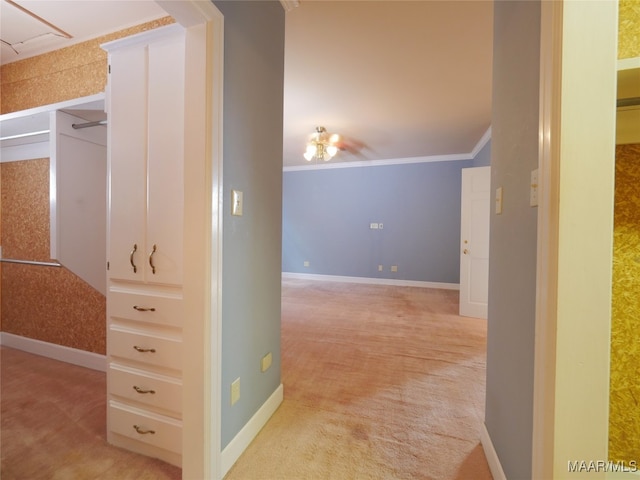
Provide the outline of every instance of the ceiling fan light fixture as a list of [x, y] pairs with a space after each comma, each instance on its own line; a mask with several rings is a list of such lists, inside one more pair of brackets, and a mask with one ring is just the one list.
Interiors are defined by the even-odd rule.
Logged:
[[311, 137], [306, 147], [304, 158], [308, 161], [315, 159], [324, 161], [328, 161], [336, 155], [339, 149], [335, 143], [339, 141], [340, 136], [336, 134], [329, 134], [324, 127], [316, 127], [316, 132]]

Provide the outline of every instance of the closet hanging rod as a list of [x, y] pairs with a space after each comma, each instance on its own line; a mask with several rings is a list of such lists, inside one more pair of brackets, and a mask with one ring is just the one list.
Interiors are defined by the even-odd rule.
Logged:
[[40, 131], [30, 132], [26, 133], [11, 135], [0, 137], [0, 141], [10, 140], [15, 139], [45, 134], [49, 134], [51, 130], [42, 130]]
[[46, 262], [27, 260], [23, 260], [4, 258], [0, 258], [0, 262], [11, 263], [23, 264], [32, 265], [42, 266], [57, 267], [63, 266], [57, 262]]
[[96, 121], [78, 124], [72, 124], [73, 129], [79, 129], [97, 126], [103, 125], [107, 125], [107, 120], [99, 120], [101, 121]]
[[635, 106], [640, 105], [640, 97], [631, 97], [627, 98], [622, 98], [617, 100], [617, 108], [622, 107]]

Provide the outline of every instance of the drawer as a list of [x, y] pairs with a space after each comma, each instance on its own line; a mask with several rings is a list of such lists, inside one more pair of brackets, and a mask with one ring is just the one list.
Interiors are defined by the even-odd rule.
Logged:
[[166, 376], [160, 375], [115, 364], [110, 364], [108, 374], [109, 394], [145, 405], [173, 412], [180, 418], [182, 409], [182, 385], [181, 380]]
[[182, 450], [182, 422], [180, 421], [128, 406], [112, 400], [109, 404], [109, 429], [113, 432], [158, 448], [181, 454]]
[[139, 330], [122, 328], [115, 325], [111, 325], [108, 332], [108, 345], [109, 355], [143, 363], [156, 367], [182, 370], [182, 343], [180, 339], [168, 335], [164, 336]]
[[183, 323], [183, 305], [182, 298], [177, 296], [169, 296], [124, 292], [111, 289], [108, 293], [107, 306], [108, 304], [108, 315], [112, 318], [119, 318], [136, 321], [153, 323], [160, 325], [167, 325], [180, 327]]

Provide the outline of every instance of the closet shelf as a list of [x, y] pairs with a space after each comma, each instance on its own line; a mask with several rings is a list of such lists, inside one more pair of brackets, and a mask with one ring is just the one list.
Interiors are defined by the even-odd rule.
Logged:
[[[104, 92], [94, 95], [11, 113], [0, 115], [0, 146], [2, 150], [1, 161], [12, 161], [32, 158], [43, 155], [48, 149], [48, 145], [52, 124], [52, 112], [61, 111], [79, 118], [79, 121], [94, 122], [106, 120], [107, 116], [104, 110]], [[30, 148], [20, 149], [22, 145], [40, 144], [36, 149]]]
[[617, 111], [616, 134], [616, 144], [627, 144], [640, 143], [640, 105], [635, 104], [640, 96], [640, 57], [622, 59], [618, 61], [617, 74], [617, 100], [628, 100], [630, 105], [618, 106]]

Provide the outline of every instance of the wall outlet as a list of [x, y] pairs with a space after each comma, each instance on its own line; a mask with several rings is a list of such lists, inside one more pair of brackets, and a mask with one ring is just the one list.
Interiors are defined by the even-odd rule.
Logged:
[[391, 266], [391, 272], [396, 272], [398, 271], [398, 267], [395, 265], [393, 266]]
[[264, 356], [261, 360], [260, 364], [261, 368], [261, 372], [266, 372], [270, 367], [272, 363], [272, 353], [270, 352]]
[[310, 266], [310, 262], [308, 261], [304, 261], [303, 264], [304, 267], [308, 267]]
[[240, 378], [237, 378], [231, 385], [231, 405], [233, 405], [239, 401], [240, 397]]
[[382, 272], [384, 268], [383, 265], [378, 265], [378, 271], [381, 272]]

